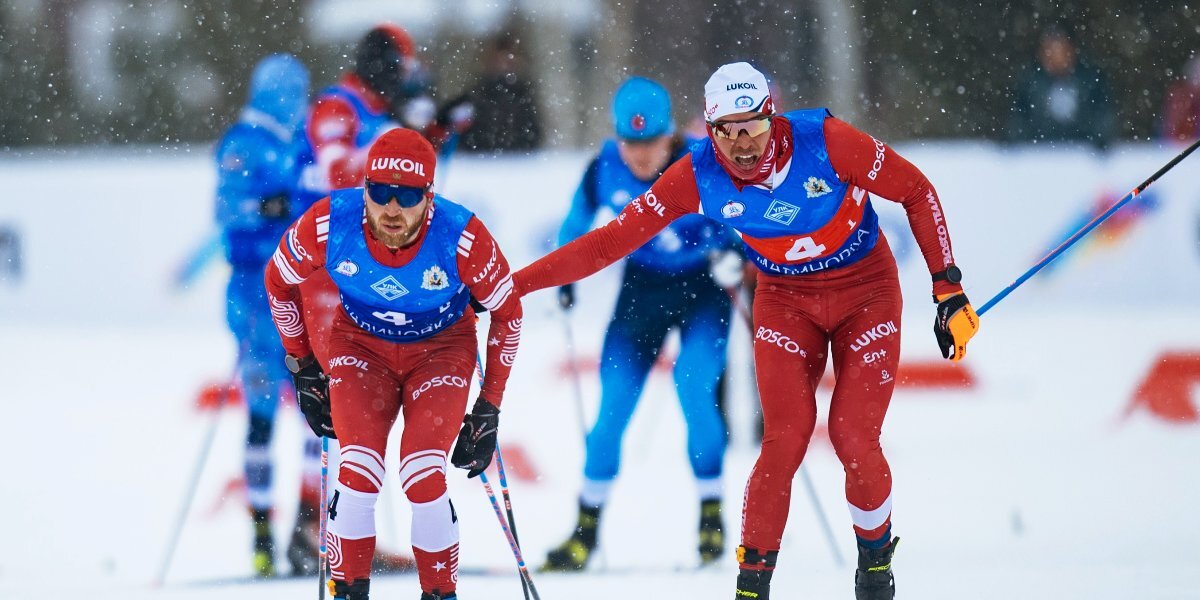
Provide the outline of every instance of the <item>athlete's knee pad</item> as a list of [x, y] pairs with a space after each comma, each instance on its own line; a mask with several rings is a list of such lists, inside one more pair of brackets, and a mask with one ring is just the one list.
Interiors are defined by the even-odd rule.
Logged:
[[415, 548], [428, 552], [437, 552], [451, 547], [459, 542], [459, 528], [457, 515], [448, 494], [444, 492], [440, 496], [429, 502], [412, 502], [412, 544]]
[[433, 502], [446, 493], [446, 454], [440, 450], [422, 450], [410, 454], [402, 458], [400, 470], [400, 480], [404, 493], [413, 504]]
[[375, 537], [375, 506], [378, 496], [378, 492], [364, 492], [353, 489], [339, 480], [328, 506], [328, 530], [339, 538], [351, 540]]

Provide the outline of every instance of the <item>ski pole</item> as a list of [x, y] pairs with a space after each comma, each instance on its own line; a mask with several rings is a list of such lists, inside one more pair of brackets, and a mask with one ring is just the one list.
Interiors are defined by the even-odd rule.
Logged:
[[[813, 482], [805, 465], [801, 463], [799, 470], [802, 479], [826, 537], [835, 561], [840, 568], [844, 565], [844, 561], [836, 542], [827, 514], [820, 501]], [[744, 304], [736, 288], [723, 288], [730, 297], [736, 312], [742, 316], [753, 333], [753, 323], [750, 311]]]
[[326, 550], [326, 533], [328, 513], [327, 498], [328, 463], [329, 437], [321, 436], [321, 469], [320, 500], [319, 553], [320, 551], [318, 572], [319, 588], [319, 600], [324, 600], [326, 587], [328, 560]]
[[[519, 541], [515, 524], [515, 519], [511, 503], [511, 498], [508, 489], [502, 456], [498, 443], [495, 454], [497, 463], [497, 467], [502, 494], [505, 505], [509, 527], [511, 528], [513, 542], [519, 547]], [[477, 351], [477, 374], [481, 390], [484, 382], [483, 373], [484, 372], [481, 355]], [[523, 575], [519, 574], [525, 599], [530, 600], [529, 587]]]
[[802, 463], [799, 469], [801, 476], [811, 500], [817, 512], [824, 533], [833, 555], [836, 563], [839, 568], [844, 566], [844, 560], [838, 548], [834, 534], [827, 516], [817, 494], [815, 486], [808, 471]]
[[1197, 140], [1119, 201], [1073, 234], [1011, 284], [989, 300], [976, 311], [977, 315], [982, 316], [1000, 301], [1073, 245], [1110, 217], [1122, 207], [1137, 197], [1154, 182], [1188, 156], [1200, 146], [1200, 140]]
[[170, 566], [197, 490], [199, 482], [214, 442], [220, 421], [222, 408], [228, 402], [227, 398], [222, 397], [222, 401], [214, 409], [198, 455], [193, 468], [192, 474], [182, 506], [177, 516], [171, 536], [153, 587], [162, 587]]
[[573, 332], [570, 320], [570, 316], [564, 309], [561, 313], [566, 339], [566, 354], [569, 373], [571, 378], [579, 427], [582, 439], [586, 442], [588, 431], [585, 414], [581, 379], [576, 361], [576, 356]]
[[495, 494], [485, 472], [480, 474], [480, 479], [500, 525], [506, 537], [517, 564], [519, 572], [534, 600], [540, 600], [540, 596], [533, 582], [529, 571], [523, 559], [519, 545], [501, 510]]
[[[506, 475], [501, 450], [497, 444], [496, 453], [497, 468], [502, 497], [504, 502], [509, 526], [511, 530], [514, 543], [519, 547], [519, 541], [511, 499], [506, 479]], [[522, 588], [525, 595], [525, 600], [530, 600], [529, 586], [522, 576]]]

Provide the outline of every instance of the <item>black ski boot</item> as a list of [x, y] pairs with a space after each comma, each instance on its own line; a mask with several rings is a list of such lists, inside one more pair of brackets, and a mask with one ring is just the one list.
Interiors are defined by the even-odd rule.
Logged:
[[699, 528], [699, 550], [701, 565], [707, 565], [716, 561], [723, 555], [725, 539], [723, 532], [721, 502], [718, 498], [701, 501]]
[[286, 550], [286, 555], [291, 567], [293, 576], [311, 576], [317, 574], [319, 567], [319, 508], [302, 502], [298, 511], [296, 521], [289, 544]]
[[878, 549], [870, 549], [859, 545], [858, 550], [858, 568], [855, 574], [855, 588], [856, 600], [893, 600], [895, 595], [894, 579], [891, 568], [892, 557], [899, 541], [898, 537], [893, 539], [886, 547]]
[[769, 551], [763, 552], [740, 545], [737, 550], [737, 558], [740, 566], [735, 596], [735, 600], [769, 600], [770, 588], [770, 583], [777, 559], [778, 551]]
[[339, 581], [329, 580], [327, 585], [331, 596], [336, 599], [353, 600], [368, 600], [370, 579], [357, 579], [350, 583]]
[[570, 537], [560, 545], [548, 553], [546, 561], [541, 570], [548, 572], [572, 572], [584, 569], [597, 543], [598, 526], [601, 511], [600, 507], [588, 507], [581, 504], [576, 528]]
[[457, 600], [457, 596], [455, 592], [452, 592], [447, 595], [443, 595], [439, 590], [435, 590], [431, 592], [422, 593], [420, 600]]
[[274, 549], [273, 536], [269, 519], [269, 510], [252, 510], [252, 516], [254, 533], [253, 554], [253, 560], [254, 576], [263, 578], [275, 576]]

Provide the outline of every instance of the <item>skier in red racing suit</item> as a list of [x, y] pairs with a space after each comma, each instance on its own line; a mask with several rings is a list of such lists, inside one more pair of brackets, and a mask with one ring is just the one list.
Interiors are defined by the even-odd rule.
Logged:
[[717, 70], [704, 87], [709, 139], [698, 143], [612, 221], [515, 273], [516, 288], [521, 294], [578, 281], [632, 252], [677, 218], [698, 212], [737, 230], [760, 273], [753, 309], [754, 353], [764, 424], [761, 452], [746, 486], [736, 598], [766, 600], [788, 512], [792, 479], [803, 460], [816, 422], [815, 390], [831, 356], [836, 382], [830, 408], [829, 435], [846, 474], [845, 491], [859, 550], [856, 593], [858, 599], [881, 600], [895, 597], [890, 561], [898, 539], [891, 536], [892, 479], [879, 437], [899, 365], [902, 302], [895, 261], [880, 229], [868, 193], [902, 203], [929, 270], [936, 309], [935, 334], [944, 356], [959, 361], [978, 328], [977, 316], [963, 292], [940, 202], [930, 182], [921, 172], [886, 145], [818, 108], [776, 115], [765, 77], [747, 63], [732, 63]]
[[[338, 190], [312, 206], [284, 235], [265, 273], [272, 315], [283, 340], [302, 411], [316, 435], [339, 439], [341, 463], [329, 503], [328, 557], [334, 598], [367, 600], [375, 539], [374, 507], [385, 477], [384, 460], [389, 432], [402, 412], [404, 419], [398, 464], [402, 489], [412, 505], [412, 543], [423, 600], [456, 599], [459, 540], [458, 521], [446, 487], [446, 459], [456, 434], [459, 440], [449, 461], [475, 477], [488, 466], [495, 448], [500, 403], [519, 344], [522, 314], [507, 262], [488, 230], [469, 210], [431, 192], [436, 158], [431, 144], [414, 130], [394, 129], [383, 134], [369, 149], [364, 187]], [[328, 363], [320, 365], [306, 336], [306, 312], [298, 304], [300, 283], [324, 269], [338, 288], [341, 303], [330, 332]], [[465, 418], [470, 383], [477, 361], [476, 322], [472, 299], [491, 312], [485, 376], [479, 398]]]

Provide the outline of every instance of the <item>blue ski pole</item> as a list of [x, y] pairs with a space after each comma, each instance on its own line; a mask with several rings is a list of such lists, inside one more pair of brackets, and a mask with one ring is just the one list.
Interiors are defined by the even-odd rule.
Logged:
[[1197, 149], [1200, 144], [1200, 139], [1192, 144], [1110, 208], [1077, 231], [1027, 271], [1015, 281], [981, 306], [976, 312], [981, 317], [996, 304], [1025, 282], [1073, 245], [1114, 214], [1118, 210], [1138, 196], [1155, 181]]
[[327, 495], [329, 437], [321, 436], [321, 463], [320, 506], [319, 549], [320, 554], [319, 561], [319, 600], [324, 600], [326, 586], [328, 561], [326, 550], [326, 533], [328, 514]]
[[[499, 445], [497, 445], [495, 456], [497, 464], [500, 486], [506, 510], [508, 522], [512, 537], [512, 542], [519, 549], [519, 544], [512, 505], [507, 483], [503, 460]], [[527, 580], [527, 573], [521, 573], [520, 577], [525, 600], [530, 600], [530, 590], [531, 580]], [[477, 352], [477, 374], [481, 390], [484, 382], [482, 356]], [[485, 474], [481, 474], [482, 480], [490, 495], [492, 490], [488, 485]]]

